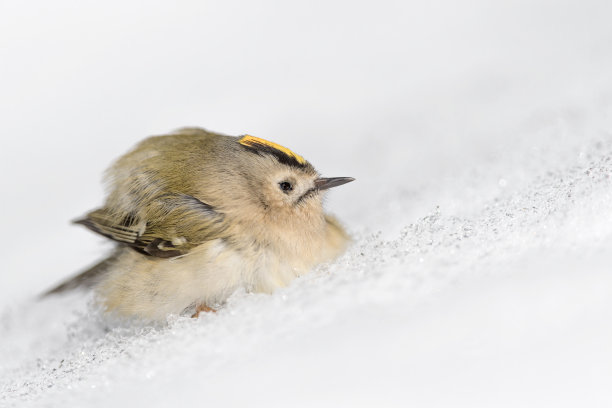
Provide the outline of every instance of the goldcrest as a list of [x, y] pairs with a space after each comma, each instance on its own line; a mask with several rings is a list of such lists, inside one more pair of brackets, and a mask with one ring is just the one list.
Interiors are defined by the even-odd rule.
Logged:
[[187, 128], [172, 134], [147, 138], [115, 162], [107, 172], [108, 196], [104, 205], [76, 222], [117, 243], [116, 248], [110, 256], [84, 272], [48, 292], [54, 293], [80, 286], [94, 286], [106, 309], [121, 315], [160, 320], [171, 314], [181, 314], [215, 310], [239, 287], [252, 292], [270, 293], [311, 270], [315, 265], [332, 260], [341, 254], [349, 241], [348, 235], [336, 219], [324, 212], [322, 202], [325, 190], [355, 180], [348, 177], [322, 178], [308, 161], [285, 147], [253, 136], [231, 137], [196, 128]]

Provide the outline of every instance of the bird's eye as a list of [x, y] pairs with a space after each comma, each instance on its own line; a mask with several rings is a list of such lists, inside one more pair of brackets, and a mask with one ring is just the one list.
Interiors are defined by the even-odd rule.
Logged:
[[293, 186], [290, 182], [286, 181], [282, 181], [284, 182], [280, 182], [279, 185], [280, 189], [284, 192], [287, 193], [293, 190]]

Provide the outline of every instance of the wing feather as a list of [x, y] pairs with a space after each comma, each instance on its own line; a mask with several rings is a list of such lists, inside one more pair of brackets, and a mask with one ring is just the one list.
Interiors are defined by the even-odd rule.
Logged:
[[152, 201], [143, 213], [148, 215], [148, 220], [136, 214], [118, 214], [106, 208], [97, 209], [89, 213], [85, 218], [74, 221], [105, 237], [122, 244], [128, 245], [138, 252], [155, 257], [164, 258], [174, 257], [186, 254], [190, 250], [206, 241], [219, 238], [225, 229], [223, 214], [218, 212], [211, 206], [194, 197], [182, 194], [165, 194]]

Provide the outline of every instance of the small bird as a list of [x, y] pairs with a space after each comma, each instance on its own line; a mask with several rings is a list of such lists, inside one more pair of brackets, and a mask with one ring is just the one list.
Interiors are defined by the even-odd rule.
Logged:
[[349, 237], [337, 220], [324, 212], [322, 202], [324, 190], [353, 181], [350, 177], [322, 178], [311, 164], [299, 155], [275, 143], [249, 135], [237, 137], [223, 135], [196, 128], [186, 128], [171, 134], [147, 138], [113, 164], [107, 172], [108, 196], [102, 208], [93, 211], [75, 222], [115, 242], [117, 247], [108, 258], [46, 293], [57, 293], [80, 286], [94, 287], [107, 311], [152, 320], [162, 320], [170, 314], [192, 314], [196, 318], [201, 311], [215, 311], [239, 287], [251, 292], [270, 293], [309, 271], [316, 265], [337, 258], [347, 247]]

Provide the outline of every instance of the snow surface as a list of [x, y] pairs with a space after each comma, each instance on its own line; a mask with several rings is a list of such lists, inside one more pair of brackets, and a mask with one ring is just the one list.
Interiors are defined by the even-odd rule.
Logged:
[[[55, 2], [4, 2], [0, 4], [1, 170], [3, 188], [0, 291], [0, 406], [288, 406], [460, 406], [507, 407], [612, 406], [612, 33], [610, 2], [587, 1], [437, 2], [314, 2], [297, 5], [284, 2], [86, 3], [62, 0]], [[112, 320], [100, 314], [90, 294], [80, 293], [38, 301], [35, 295], [100, 257], [110, 248], [103, 240], [66, 223], [102, 202], [101, 172], [109, 162], [146, 135], [162, 133], [184, 125], [198, 125], [230, 134], [250, 133], [287, 145], [310, 160], [326, 176], [354, 176], [358, 180], [331, 192], [326, 206], [343, 220], [355, 239], [345, 256], [271, 295], [236, 293], [220, 312], [195, 319], [173, 316], [158, 326]]]

